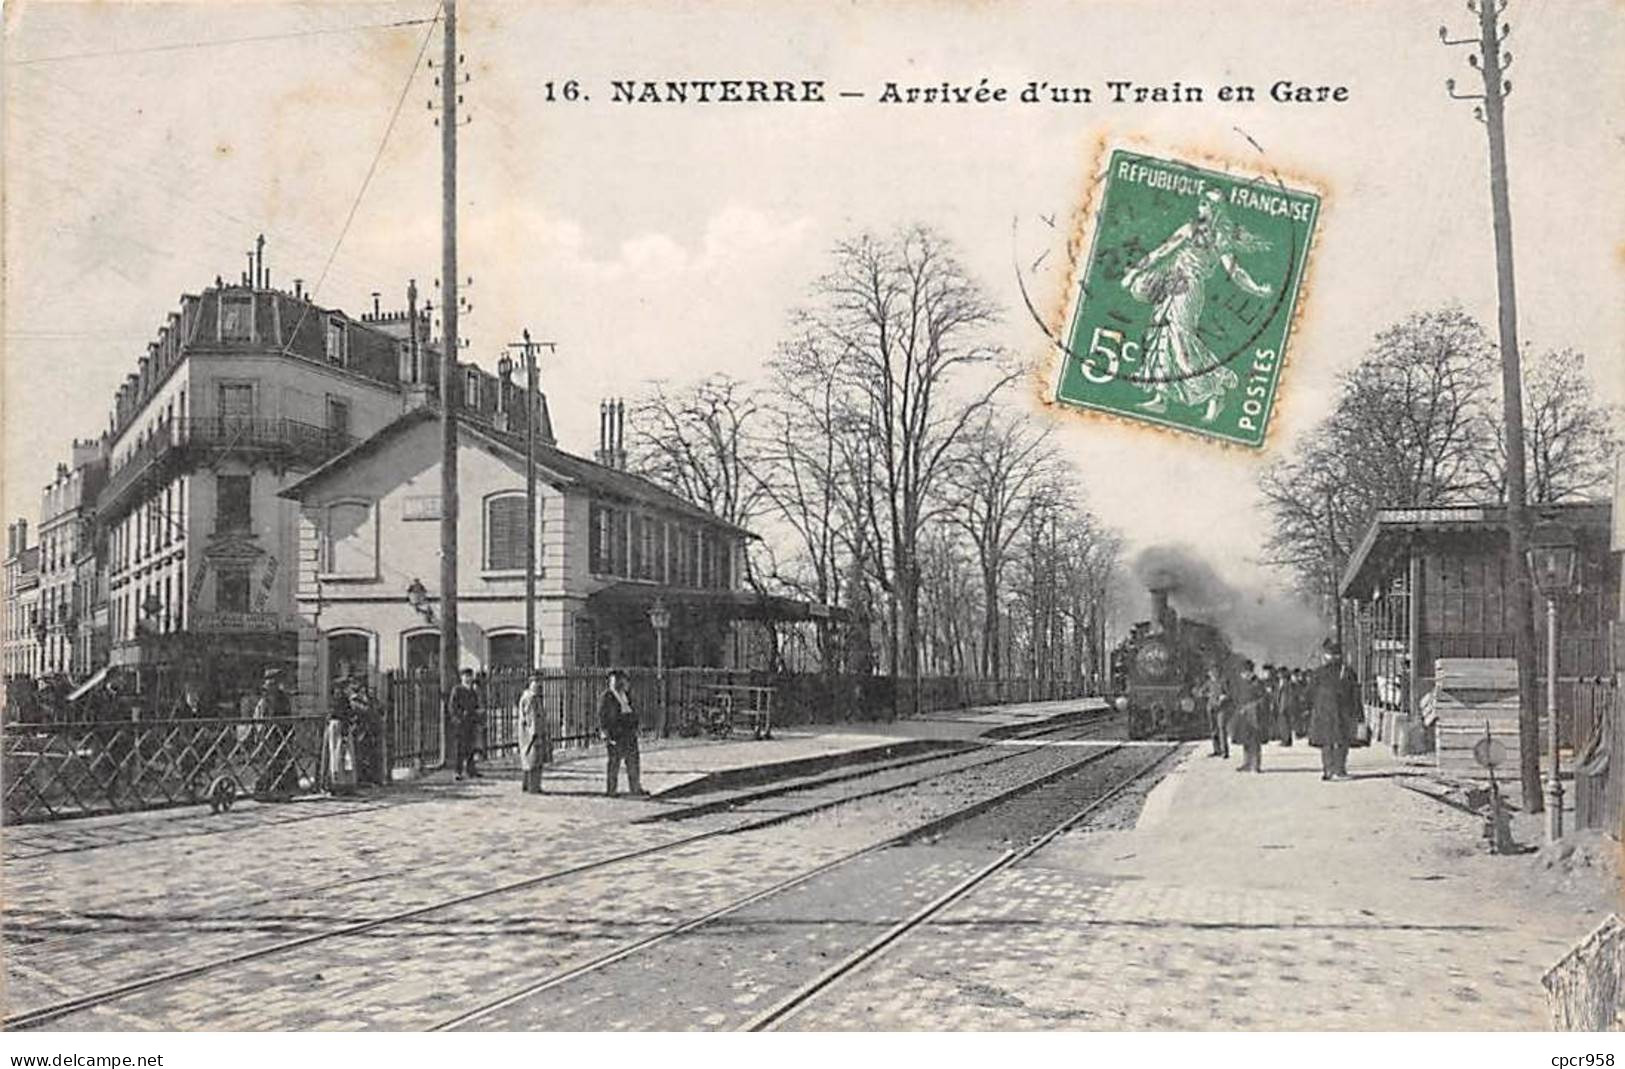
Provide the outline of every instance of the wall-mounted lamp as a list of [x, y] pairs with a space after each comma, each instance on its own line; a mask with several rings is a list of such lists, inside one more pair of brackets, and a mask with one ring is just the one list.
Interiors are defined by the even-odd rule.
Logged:
[[414, 577], [406, 590], [406, 596], [412, 609], [424, 617], [428, 623], [434, 623], [434, 610], [429, 601], [427, 590], [419, 578]]

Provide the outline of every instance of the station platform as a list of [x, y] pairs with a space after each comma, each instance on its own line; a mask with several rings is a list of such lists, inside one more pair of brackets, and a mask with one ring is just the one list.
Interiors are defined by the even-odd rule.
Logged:
[[[1004, 738], [1018, 732], [1058, 726], [1105, 710], [1105, 699], [1089, 698], [946, 711], [893, 721], [775, 729], [771, 740], [644, 739], [640, 746], [643, 786], [653, 798], [672, 799], [813, 774], [831, 768], [889, 759], [935, 748]], [[605, 753], [600, 745], [581, 750], [560, 751], [544, 774], [544, 789], [555, 794], [600, 793], [605, 787]]]
[[[941, 745], [938, 741], [891, 734], [804, 730], [775, 730], [772, 739], [702, 740], [644, 740], [640, 745], [641, 783], [651, 797], [669, 799], [816, 773], [825, 769], [897, 757]], [[605, 789], [605, 751], [601, 745], [579, 750], [562, 751], [543, 773], [543, 790], [560, 794], [601, 794]], [[626, 789], [623, 771], [620, 789]]]
[[[870, 1028], [1075, 1028], [1155, 1030], [1547, 1030], [1552, 1024], [1540, 977], [1618, 905], [1616, 875], [1599, 869], [1579, 873], [1551, 867], [1547, 850], [1503, 857], [1489, 854], [1479, 819], [1403, 786], [1426, 773], [1379, 747], [1352, 751], [1348, 781], [1321, 781], [1319, 751], [1302, 744], [1264, 747], [1262, 774], [1238, 772], [1239, 747], [1228, 760], [1209, 756], [1207, 744], [1188, 744], [1161, 782], [1140, 798], [1124, 797], [1087, 829], [1067, 834], [955, 906], [879, 964], [866, 985]], [[858, 1007], [835, 1000], [804, 1026], [833, 1027]], [[1528, 817], [1514, 831], [1519, 840], [1538, 847], [1538, 818]]]

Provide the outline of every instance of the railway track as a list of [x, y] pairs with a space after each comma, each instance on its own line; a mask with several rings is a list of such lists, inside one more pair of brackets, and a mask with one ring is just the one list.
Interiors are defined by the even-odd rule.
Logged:
[[[1034, 751], [1007, 747], [992, 755], [977, 753], [979, 759], [951, 760], [959, 755], [926, 755], [945, 762], [945, 767], [865, 790], [812, 799], [807, 805], [750, 817], [746, 820], [674, 839], [373, 917], [341, 924], [238, 953], [222, 955], [8, 1015], [0, 1023], [2, 1030], [34, 1029], [145, 992], [269, 958], [305, 950], [326, 942], [362, 935], [387, 926], [420, 920], [436, 913], [557, 882], [708, 840], [769, 828], [854, 802], [877, 797], [1018, 758]], [[819, 791], [861, 777], [843, 774], [816, 778], [769, 791], [775, 797]], [[1100, 717], [1065, 725], [1043, 727], [1026, 736], [1035, 738], [1096, 730], [1114, 714], [1105, 710]], [[1105, 749], [1055, 771], [1047, 772], [1017, 789], [1029, 789], [1112, 751]], [[949, 814], [946, 820], [960, 819], [993, 803], [984, 800]], [[868, 771], [870, 775], [883, 775], [897, 770], [895, 764]], [[786, 886], [813, 878], [822, 868], [788, 881]], [[889, 840], [854, 853], [853, 857], [893, 843]], [[750, 802], [735, 800], [734, 809]], [[908, 764], [926, 764], [924, 758]], [[920, 834], [918, 827], [906, 835]]]
[[1060, 835], [1079, 824], [1113, 800], [1125, 790], [1163, 764], [1179, 747], [1171, 746], [1097, 797], [1019, 849], [1009, 850], [928, 904], [897, 923], [880, 936], [747, 1022], [742, 1031], [774, 1030], [836, 984], [858, 972], [881, 956], [907, 936], [964, 898], [995, 875], [1032, 856]]
[[[1004, 806], [1018, 805], [1128, 747], [1114, 745], [1025, 781], [1009, 789], [871, 845], [850, 852], [698, 916], [671, 925], [641, 939], [508, 992], [435, 1025], [432, 1031], [454, 1031], [476, 1026], [545, 994], [585, 980], [682, 937], [693, 937], [736, 916], [747, 909], [828, 876], [889, 849], [930, 838]], [[1122, 779], [1021, 848], [1006, 851], [845, 960], [796, 990], [745, 1025], [748, 1031], [774, 1027], [839, 980], [861, 968], [907, 934], [971, 892], [995, 874], [1030, 856], [1057, 836], [1080, 823], [1152, 771], [1180, 748], [1172, 743]], [[497, 1027], [516, 1027], [511, 1020], [499, 1023]], [[606, 978], [600, 983], [611, 988], [617, 985]]]

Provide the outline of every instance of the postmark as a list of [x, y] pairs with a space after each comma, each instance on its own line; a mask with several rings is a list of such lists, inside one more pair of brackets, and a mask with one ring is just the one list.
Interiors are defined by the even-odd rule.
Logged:
[[1112, 150], [1098, 200], [1091, 248], [1083, 266], [1054, 397], [1059, 403], [1121, 416], [1251, 448], [1265, 444], [1321, 202], [1319, 194], [1272, 177], [1233, 174], [1143, 152]]

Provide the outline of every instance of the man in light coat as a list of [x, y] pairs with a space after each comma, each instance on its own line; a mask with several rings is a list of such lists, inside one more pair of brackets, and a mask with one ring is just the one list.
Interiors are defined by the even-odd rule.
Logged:
[[525, 793], [542, 793], [543, 766], [551, 760], [551, 739], [542, 697], [542, 678], [540, 672], [532, 672], [519, 700], [521, 788]]

